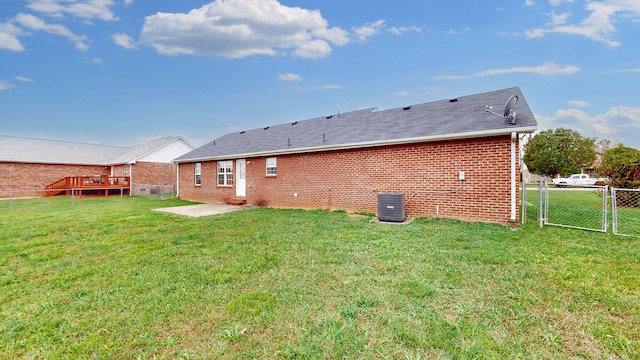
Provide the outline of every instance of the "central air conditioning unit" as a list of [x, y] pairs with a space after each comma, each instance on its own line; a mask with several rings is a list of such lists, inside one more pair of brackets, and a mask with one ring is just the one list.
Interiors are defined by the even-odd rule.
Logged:
[[378, 193], [378, 220], [388, 222], [402, 222], [406, 219], [405, 206], [405, 194], [396, 192], [388, 192], [386, 193]]

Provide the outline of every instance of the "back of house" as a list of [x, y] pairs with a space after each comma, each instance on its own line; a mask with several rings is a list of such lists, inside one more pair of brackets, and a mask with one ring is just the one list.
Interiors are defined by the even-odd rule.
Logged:
[[[520, 135], [534, 132], [537, 127], [536, 121], [520, 89], [515, 87], [501, 90], [381, 111], [374, 108], [336, 114], [227, 134], [176, 159], [178, 166], [178, 189], [180, 198], [205, 202], [245, 203], [260, 206], [315, 209], [335, 209], [376, 213], [379, 193], [404, 193], [407, 215], [414, 217], [438, 217], [516, 225], [520, 163], [519, 159]], [[515, 97], [512, 112], [503, 116], [488, 107], [502, 111], [508, 99]]]

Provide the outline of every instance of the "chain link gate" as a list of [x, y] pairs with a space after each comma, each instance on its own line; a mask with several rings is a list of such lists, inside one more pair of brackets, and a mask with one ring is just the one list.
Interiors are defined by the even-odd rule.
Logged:
[[[526, 181], [523, 183], [522, 200], [522, 224], [526, 224], [528, 207], [532, 210], [537, 210], [537, 220], [540, 227], [547, 225], [601, 232], [608, 232], [609, 221], [614, 235], [640, 237], [640, 189], [630, 189], [610, 188], [606, 186], [596, 186], [580, 188], [549, 188], [549, 184], [543, 181], [538, 182], [537, 188], [528, 187]], [[537, 195], [537, 200], [531, 195]]]
[[626, 189], [612, 188], [612, 229], [614, 234], [619, 235], [640, 237], [640, 189]]
[[556, 188], [550, 189], [548, 183], [541, 181], [539, 185], [539, 206], [538, 210], [540, 226], [547, 225], [602, 232], [606, 232], [608, 228], [608, 186], [596, 186], [577, 188]]

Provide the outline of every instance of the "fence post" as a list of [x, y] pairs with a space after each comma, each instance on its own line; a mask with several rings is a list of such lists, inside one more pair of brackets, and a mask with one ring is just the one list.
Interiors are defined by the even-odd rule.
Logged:
[[608, 198], [609, 200], [608, 191], [608, 187], [606, 184], [603, 189], [603, 231], [606, 232], [608, 231]]
[[527, 189], [527, 179], [523, 177], [522, 185], [521, 206], [521, 223], [523, 226], [526, 222], [527, 204], [526, 205], [527, 199], [526, 195]]
[[75, 189], [71, 189], [71, 199], [72, 207], [75, 203]]
[[612, 230], [615, 235], [619, 234], [618, 233], [617, 225], [617, 207], [616, 192], [616, 188], [612, 188], [611, 190], [612, 194], [611, 196], [612, 208]]
[[544, 214], [543, 205], [544, 205], [543, 198], [544, 180], [540, 179], [539, 181], [538, 190], [538, 215], [539, 227], [543, 227], [544, 222], [543, 218]]

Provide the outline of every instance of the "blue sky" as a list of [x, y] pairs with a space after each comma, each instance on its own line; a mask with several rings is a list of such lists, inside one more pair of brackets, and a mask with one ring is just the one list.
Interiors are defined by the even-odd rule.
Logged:
[[636, 0], [495, 0], [491, 1], [403, 0], [338, 1], [332, 0], [5, 0], [0, 7], [0, 134], [7, 135], [131, 146], [159, 136], [180, 135], [199, 146], [226, 133], [370, 107], [391, 108], [517, 86], [521, 88], [542, 129], [569, 127], [588, 137], [606, 138], [640, 149], [640, 103], [637, 90], [640, 83], [640, 2]]

